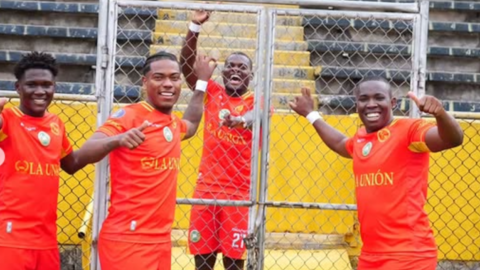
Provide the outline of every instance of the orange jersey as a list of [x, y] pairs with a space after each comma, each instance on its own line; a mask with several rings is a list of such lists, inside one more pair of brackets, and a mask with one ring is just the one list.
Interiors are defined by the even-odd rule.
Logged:
[[135, 104], [129, 105], [113, 114], [98, 131], [110, 136], [117, 135], [138, 127], [146, 120], [152, 124], [143, 131], [147, 139], [139, 146], [133, 150], [123, 147], [118, 148], [110, 153], [111, 191], [111, 203], [108, 216], [103, 225], [102, 234], [105, 239], [119, 241], [145, 243], [158, 243], [170, 241], [171, 226], [173, 222], [176, 200], [176, 186], [180, 163], [180, 143], [187, 130], [186, 123], [174, 115], [166, 115], [156, 110], [146, 102], [142, 102]]
[[435, 125], [420, 119], [402, 119], [394, 121], [388, 126], [376, 132], [366, 133], [365, 128], [361, 128], [354, 137], [348, 140], [346, 146], [353, 159], [353, 168], [356, 186], [356, 194], [361, 235], [363, 243], [362, 252], [374, 253], [431, 252], [436, 252], [436, 246], [434, 238], [424, 206], [426, 202], [428, 183], [429, 161], [429, 151], [425, 143], [425, 133]]
[[60, 160], [72, 151], [71, 145], [66, 135], [64, 123], [56, 115], [47, 113], [41, 118], [25, 115], [17, 108], [9, 108], [2, 111], [3, 126], [0, 132], [0, 150], [5, 152], [5, 161], [0, 166], [0, 246], [34, 249], [57, 249], [57, 229], [56, 225], [57, 215], [57, 205], [59, 186]]
[[237, 195], [242, 194], [247, 197], [249, 193], [250, 181], [252, 142], [253, 134], [251, 130], [242, 127], [238, 127], [230, 129], [219, 124], [226, 112], [233, 116], [239, 116], [243, 115], [254, 108], [254, 96], [253, 92], [249, 91], [240, 97], [232, 97], [227, 95], [224, 87], [210, 79], [206, 92], [204, 112], [205, 120], [203, 153], [197, 183], [197, 190], [202, 191], [207, 191], [213, 194], [218, 193], [223, 193]]

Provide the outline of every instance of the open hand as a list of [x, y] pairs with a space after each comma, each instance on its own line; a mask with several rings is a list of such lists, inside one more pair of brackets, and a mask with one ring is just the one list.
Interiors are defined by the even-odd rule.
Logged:
[[212, 77], [213, 73], [217, 66], [217, 60], [212, 57], [207, 56], [203, 55], [198, 55], [194, 65], [194, 71], [197, 76], [198, 80], [208, 81]]
[[298, 114], [305, 117], [311, 112], [314, 110], [314, 101], [311, 96], [311, 92], [310, 89], [303, 87], [301, 91], [302, 96], [297, 97], [296, 96], [294, 101], [289, 102], [289, 104], [290, 108]]
[[201, 25], [208, 20], [212, 12], [213, 11], [197, 10], [193, 12], [192, 18], [192, 22], [196, 24]]

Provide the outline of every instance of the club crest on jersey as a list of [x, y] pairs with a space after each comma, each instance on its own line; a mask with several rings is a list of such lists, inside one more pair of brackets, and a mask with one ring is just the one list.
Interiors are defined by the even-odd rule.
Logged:
[[220, 109], [219, 116], [218, 114], [220, 120], [224, 120], [227, 115], [230, 115], [230, 111], [227, 109], [222, 109], [221, 111]]
[[372, 146], [372, 142], [369, 142], [363, 147], [362, 152], [363, 156], [365, 156], [369, 155], [370, 151], [371, 153]]
[[244, 106], [242, 105], [240, 105], [234, 108], [235, 112], [240, 113], [244, 110]]
[[163, 132], [163, 136], [164, 134], [165, 139], [167, 142], [171, 142], [173, 139], [173, 134], [169, 127], [164, 127]]
[[197, 230], [192, 230], [190, 234], [190, 238], [191, 242], [196, 243], [200, 241], [201, 237], [201, 235], [199, 231]]
[[123, 109], [119, 109], [119, 110], [112, 114], [111, 118], [119, 118], [124, 116], [125, 114], [125, 110]]
[[60, 134], [59, 127], [57, 123], [51, 123], [50, 126], [52, 134], [53, 134], [57, 136], [61, 135]]
[[40, 142], [43, 146], [48, 146], [50, 144], [50, 140], [51, 140], [49, 135], [46, 133], [42, 131], [38, 133], [38, 138]]
[[391, 134], [389, 130], [387, 129], [383, 129], [379, 131], [378, 130], [377, 137], [380, 142], [384, 142], [389, 139], [389, 138]]

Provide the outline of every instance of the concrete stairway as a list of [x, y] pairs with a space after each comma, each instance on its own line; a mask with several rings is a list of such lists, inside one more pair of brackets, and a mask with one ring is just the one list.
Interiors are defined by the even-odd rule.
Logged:
[[[288, 110], [288, 102], [293, 96], [298, 94], [300, 87], [305, 86], [315, 90], [315, 77], [320, 71], [322, 67], [311, 67], [310, 62], [310, 54], [307, 50], [308, 46], [304, 39], [304, 31], [300, 17], [282, 17], [277, 22], [275, 49], [273, 86], [274, 92], [272, 98], [272, 103], [276, 110]], [[255, 61], [257, 41], [257, 28], [255, 15], [229, 12], [215, 12], [209, 21], [203, 25], [199, 42], [199, 52], [218, 58], [220, 64], [214, 75], [218, 81], [222, 81], [219, 75], [225, 59], [231, 52], [241, 51], [247, 54]], [[191, 11], [179, 10], [159, 10], [155, 31], [153, 35], [154, 41], [150, 48], [150, 54], [163, 49], [179, 55], [191, 16]], [[185, 95], [189, 95], [188, 90]]]

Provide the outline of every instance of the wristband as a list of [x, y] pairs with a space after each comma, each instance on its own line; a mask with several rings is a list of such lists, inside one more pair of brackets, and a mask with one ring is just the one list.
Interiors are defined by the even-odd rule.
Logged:
[[196, 90], [204, 92], [206, 91], [208, 83], [207, 81], [199, 80], [197, 80], [195, 90]]
[[323, 119], [320, 115], [318, 111], [313, 111], [309, 113], [306, 117], [308, 121], [312, 124], [314, 124], [315, 121], [319, 119]]
[[189, 26], [189, 30], [192, 32], [197, 33], [199, 33], [201, 28], [201, 25], [197, 24], [193, 22], [190, 22]]

